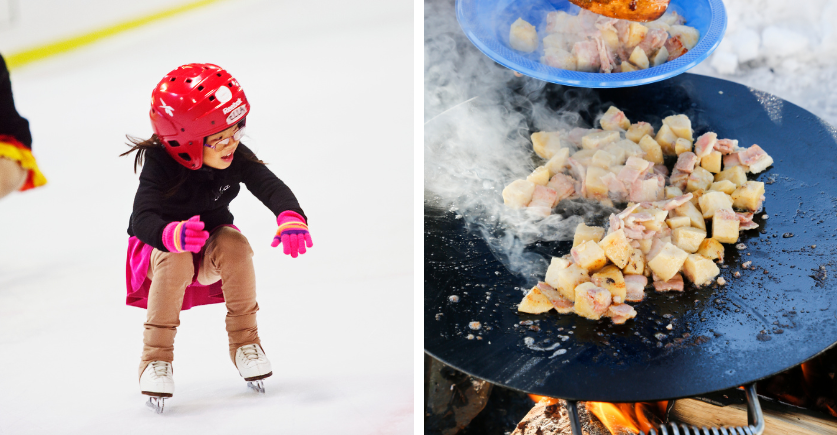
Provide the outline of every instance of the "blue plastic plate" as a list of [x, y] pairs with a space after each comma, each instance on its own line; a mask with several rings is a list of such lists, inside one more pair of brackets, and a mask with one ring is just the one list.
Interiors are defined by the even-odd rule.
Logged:
[[[686, 25], [697, 28], [701, 36], [696, 46], [681, 57], [659, 66], [640, 71], [607, 74], [578, 72], [554, 68], [539, 62], [543, 53], [542, 40], [545, 34], [547, 12], [559, 10], [575, 15], [581, 9], [565, 0], [456, 0], [457, 18], [465, 34], [482, 52], [497, 63], [528, 76], [553, 83], [590, 88], [611, 88], [633, 86], [660, 81], [680, 74], [692, 68], [709, 56], [719, 44], [724, 34], [727, 23], [726, 11], [721, 0], [672, 0], [669, 7], [686, 19]], [[540, 48], [532, 53], [525, 53], [512, 49], [509, 43], [509, 32], [511, 24], [520, 17], [537, 27]]]

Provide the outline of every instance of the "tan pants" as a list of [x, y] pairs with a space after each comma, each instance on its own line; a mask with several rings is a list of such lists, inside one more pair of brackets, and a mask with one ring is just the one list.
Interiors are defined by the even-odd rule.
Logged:
[[17, 161], [4, 157], [0, 157], [0, 198], [4, 197], [10, 193], [19, 190], [27, 180], [28, 175], [28, 171], [22, 168]]
[[[227, 227], [221, 227], [210, 236], [204, 248], [204, 257], [197, 277], [200, 284], [207, 285], [221, 280], [223, 293], [227, 307], [226, 324], [229, 340], [230, 356], [234, 364], [235, 352], [241, 346], [260, 342], [257, 331], [256, 314], [258, 310], [255, 288], [255, 275], [252, 258], [253, 252], [246, 238], [237, 230]], [[147, 316], [143, 338], [143, 349], [139, 371], [140, 376], [150, 361], [173, 362], [174, 339], [186, 287], [192, 282], [194, 276], [193, 253], [169, 253], [154, 249], [151, 255], [148, 277], [152, 280], [148, 295]]]

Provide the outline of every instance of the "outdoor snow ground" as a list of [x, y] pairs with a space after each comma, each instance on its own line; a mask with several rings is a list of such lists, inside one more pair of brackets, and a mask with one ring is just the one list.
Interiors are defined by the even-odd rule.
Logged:
[[[412, 11], [410, 2], [301, 2], [243, 0], [217, 3], [11, 72], [17, 110], [31, 122], [34, 154], [49, 183], [45, 187], [3, 198], [0, 206], [0, 434], [202, 434], [239, 432], [284, 433], [401, 434], [413, 430], [413, 124]], [[145, 310], [125, 306], [125, 261], [128, 221], [139, 176], [133, 173], [133, 157], [118, 157], [126, 148], [125, 133], [146, 138], [152, 133], [147, 113], [151, 90], [168, 71], [188, 62], [212, 62], [226, 68], [241, 83], [253, 108], [244, 142], [294, 191], [309, 219], [314, 247], [296, 260], [269, 246], [277, 228], [273, 214], [244, 188], [231, 206], [236, 222], [255, 250], [260, 336], [275, 373], [265, 381], [266, 395], [248, 390], [229, 359], [223, 305], [200, 306], [182, 313], [176, 341], [174, 368], [176, 391], [162, 416], [152, 413], [139, 391], [137, 375]]]

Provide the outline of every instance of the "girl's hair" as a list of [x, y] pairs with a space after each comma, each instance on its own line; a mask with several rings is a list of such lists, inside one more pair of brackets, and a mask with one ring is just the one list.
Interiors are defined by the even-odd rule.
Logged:
[[[132, 148], [121, 154], [120, 157], [128, 155], [136, 151], [137, 152], [134, 163], [134, 171], [136, 174], [138, 166], [142, 166], [145, 160], [145, 154], [147, 150], [155, 148], [163, 148], [164, 145], [156, 134], [152, 134], [151, 138], [147, 139], [126, 135], [126, 137], [130, 143], [126, 145]], [[179, 188], [186, 180], [191, 170], [181, 166], [182, 170], [178, 176], [178, 180], [171, 189], [164, 194], [164, 198], [168, 198], [174, 195]], [[247, 160], [264, 165], [267, 164], [251, 152], [246, 151], [242, 149], [241, 151], [243, 155]]]

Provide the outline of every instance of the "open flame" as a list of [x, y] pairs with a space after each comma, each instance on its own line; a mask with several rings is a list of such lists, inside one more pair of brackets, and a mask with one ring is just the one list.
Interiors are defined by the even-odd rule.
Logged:
[[[668, 401], [656, 402], [618, 403], [594, 402], [586, 402], [586, 409], [597, 417], [612, 435], [621, 435], [627, 433], [638, 433], [640, 430], [647, 433], [652, 429], [658, 427], [667, 408]], [[549, 400], [549, 404], [556, 404], [559, 399], [530, 394], [529, 397], [536, 403], [545, 398]]]

